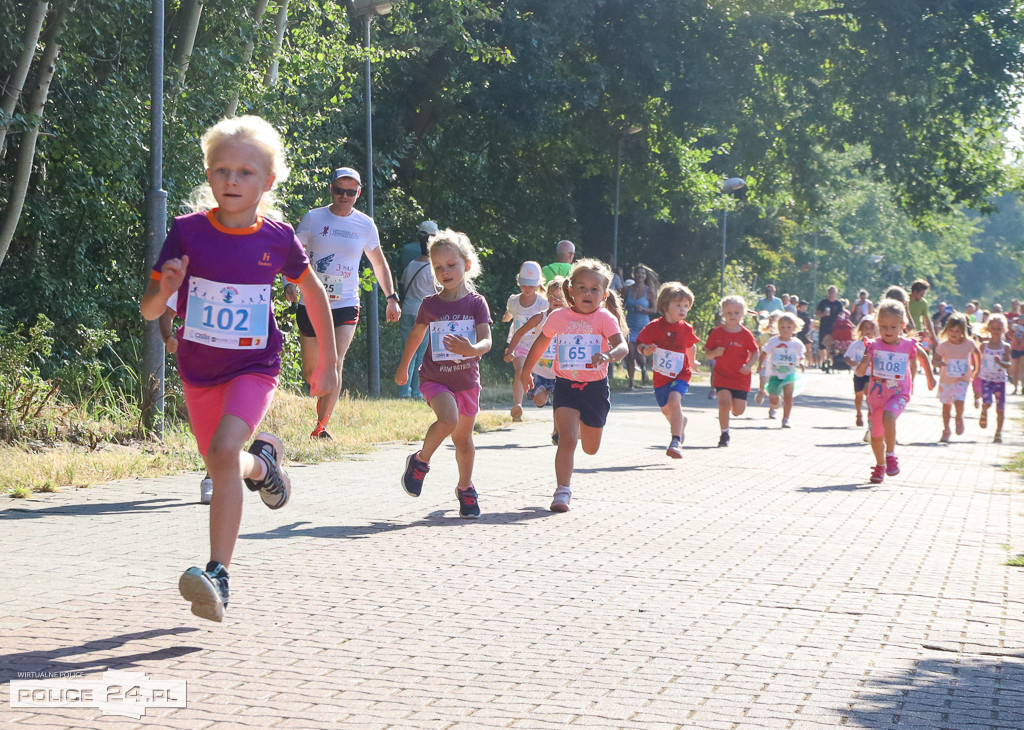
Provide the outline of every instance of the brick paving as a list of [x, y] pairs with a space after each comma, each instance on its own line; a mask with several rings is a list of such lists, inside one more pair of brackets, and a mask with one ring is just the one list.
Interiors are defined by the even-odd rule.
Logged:
[[[250, 494], [231, 575], [232, 601], [223, 625], [196, 619], [176, 591], [179, 572], [206, 559], [208, 509], [198, 504], [198, 475], [125, 481], [26, 500], [5, 500], [0, 510], [0, 547], [6, 558], [0, 581], [0, 726], [31, 728], [568, 728], [1022, 728], [1024, 720], [1024, 571], [1004, 565], [1008, 556], [1024, 551], [1024, 480], [1000, 467], [1022, 448], [1021, 426], [1008, 420], [1003, 445], [993, 445], [968, 404], [968, 433], [945, 446], [935, 443], [941, 430], [936, 399], [922, 388], [899, 424], [901, 474], [876, 487], [866, 484], [872, 458], [853, 422], [849, 375], [813, 373], [793, 412], [793, 429], [782, 431], [760, 406], [734, 422], [731, 447], [717, 450], [717, 422], [701, 386], [686, 401], [689, 422], [683, 460], [665, 457], [667, 427], [649, 392], [617, 393], [600, 454], [578, 456], [571, 512], [559, 516], [546, 511], [554, 486], [549, 409], [528, 411], [526, 423], [477, 437], [476, 482], [484, 515], [478, 522], [457, 519], [454, 452], [439, 450], [419, 500], [406, 496], [397, 482], [410, 446], [390, 446], [349, 461], [291, 468], [295, 494], [286, 509], [272, 513]], [[108, 716], [89, 708], [11, 709], [8, 682], [22, 672], [76, 672], [98, 680], [106, 669], [145, 672], [151, 679], [188, 681], [187, 708], [150, 710], [140, 719]]]

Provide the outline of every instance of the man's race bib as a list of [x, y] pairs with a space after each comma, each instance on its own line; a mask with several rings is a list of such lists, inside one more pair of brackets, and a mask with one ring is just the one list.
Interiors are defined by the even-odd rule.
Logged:
[[946, 374], [951, 377], [962, 377], [967, 375], [969, 371], [969, 360], [966, 358], [962, 358], [958, 359], [952, 359], [946, 360]]
[[557, 336], [557, 356], [559, 369], [563, 371], [571, 371], [592, 369], [596, 367], [592, 361], [594, 356], [600, 352], [602, 339], [600, 335], [592, 334], [563, 333]]
[[270, 303], [270, 285], [245, 285], [221, 283], [190, 276], [183, 339], [222, 349], [261, 349], [266, 347], [269, 333]]
[[874, 377], [881, 379], [899, 381], [906, 381], [909, 361], [909, 357], [907, 353], [877, 350], [873, 352], [872, 369]]
[[329, 271], [317, 274], [323, 285], [327, 293], [330, 302], [334, 302], [342, 299], [347, 282], [355, 275], [355, 268], [343, 266], [333, 268]]
[[443, 320], [430, 322], [430, 344], [432, 355], [432, 360], [436, 362], [461, 360], [465, 357], [449, 351], [444, 344], [444, 339], [449, 335], [466, 337], [472, 344], [476, 344], [476, 336], [475, 321], [471, 319], [461, 319], [459, 320]]
[[772, 352], [772, 367], [774, 372], [778, 374], [788, 375], [795, 370], [798, 362], [797, 350], [792, 350], [785, 346], [778, 346]]
[[653, 357], [653, 368], [655, 372], [670, 378], [676, 378], [681, 371], [685, 368], [686, 360], [685, 353], [662, 349], [656, 347]]

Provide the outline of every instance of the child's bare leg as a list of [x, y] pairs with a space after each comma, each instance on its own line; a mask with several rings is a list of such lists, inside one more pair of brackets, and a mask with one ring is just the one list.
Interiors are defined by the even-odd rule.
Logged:
[[856, 391], [855, 394], [855, 406], [858, 419], [862, 418], [862, 409], [864, 397], [863, 391]]
[[548, 391], [543, 388], [537, 388], [537, 389], [533, 396], [533, 402], [536, 407], [543, 407], [548, 402]]
[[1003, 426], [1004, 418], [1004, 410], [997, 407], [996, 412], [996, 424], [995, 437], [1000, 437]]
[[745, 400], [740, 399], [736, 398], [731, 398], [731, 412], [733, 416], [739, 416], [743, 414], [745, 410], [747, 404]]
[[452, 434], [459, 424], [460, 418], [454, 396], [448, 392], [442, 392], [431, 399], [430, 406], [435, 413], [437, 420], [431, 424], [424, 438], [423, 444], [419, 453], [419, 459], [428, 463], [433, 454], [446, 438]]
[[793, 403], [793, 392], [794, 388], [793, 384], [788, 384], [784, 387], [783, 394], [783, 418], [787, 420], [789, 419]]
[[943, 403], [942, 406], [942, 411], [943, 427], [944, 431], [949, 431], [951, 412], [952, 408], [950, 403]]
[[669, 399], [667, 404], [661, 408], [662, 413], [664, 414], [669, 423], [672, 436], [682, 437], [685, 426], [686, 420], [681, 408], [682, 397], [680, 393], [674, 391], [669, 394]]
[[896, 417], [890, 412], [887, 411], [883, 413], [884, 441], [886, 450], [885, 453], [888, 454], [894, 453], [896, 442]]
[[239, 530], [243, 508], [244, 485], [243, 478], [258, 476], [259, 468], [253, 455], [243, 450], [245, 444], [252, 435], [248, 425], [236, 416], [224, 415], [213, 436], [205, 459], [214, 487], [210, 508], [210, 560], [221, 563], [227, 569], [230, 565]]
[[463, 490], [472, 485], [472, 476], [475, 458], [475, 447], [473, 439], [473, 429], [475, 421], [475, 415], [470, 416], [459, 414], [457, 426], [451, 435], [452, 442], [455, 448], [459, 475], [458, 489]]
[[525, 362], [525, 357], [515, 356], [513, 361], [515, 376], [513, 382], [513, 396], [514, 404], [521, 407], [524, 396], [524, 389], [521, 380], [522, 369]]
[[574, 465], [574, 454], [580, 434], [580, 428], [579, 411], [565, 407], [558, 407], [554, 413], [555, 427], [559, 437], [555, 460], [556, 481], [558, 486], [570, 486]]
[[580, 421], [579, 426], [580, 441], [583, 451], [590, 456], [596, 454], [599, 449], [603, 432], [603, 428], [597, 428], [585, 425]]
[[729, 428], [730, 412], [733, 408], [733, 401], [731, 391], [724, 389], [717, 390], [717, 395], [719, 410], [719, 421], [721, 430], [724, 431]]

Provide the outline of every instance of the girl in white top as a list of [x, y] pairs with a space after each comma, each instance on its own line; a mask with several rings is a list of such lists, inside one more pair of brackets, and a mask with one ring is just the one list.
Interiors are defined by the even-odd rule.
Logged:
[[988, 412], [990, 407], [995, 401], [997, 422], [993, 441], [1001, 444], [1001, 434], [1004, 418], [1007, 372], [1011, 363], [1010, 345], [1003, 339], [1007, 329], [1007, 320], [1003, 314], [995, 313], [989, 317], [986, 327], [990, 339], [982, 349], [981, 368], [977, 379], [981, 382], [982, 410], [979, 420], [979, 427], [987, 428]]
[[762, 385], [761, 393], [767, 392], [769, 396], [769, 418], [774, 418], [781, 399], [783, 409], [782, 428], [790, 428], [789, 419], [799, 377], [799, 371], [803, 366], [806, 349], [803, 343], [794, 337], [800, 323], [796, 316], [787, 312], [783, 312], [778, 315], [776, 326], [779, 333], [770, 338], [762, 348], [758, 365], [768, 377], [767, 383]]
[[[844, 355], [845, 362], [854, 371], [864, 357], [866, 346], [865, 340], [875, 338], [879, 335], [873, 314], [865, 317], [858, 324], [854, 333], [854, 341], [847, 349]], [[864, 376], [853, 375], [853, 384], [855, 396], [856, 418], [856, 426], [863, 426], [864, 422], [862, 414], [862, 409], [867, 387], [870, 380], [871, 371], [870, 363]]]
[[[517, 280], [521, 293], [509, 296], [506, 311], [502, 317], [502, 322], [512, 322], [508, 334], [507, 341], [511, 343], [513, 334], [527, 322], [531, 317], [548, 309], [548, 301], [539, 294], [542, 281], [541, 267], [536, 261], [527, 261], [522, 264]], [[505, 352], [505, 360], [513, 363], [515, 371], [513, 385], [514, 404], [510, 413], [513, 421], [522, 421], [524, 389], [521, 382], [522, 368], [529, 350], [539, 331], [534, 328], [525, 333], [521, 341], [513, 351], [511, 361], [508, 356], [509, 350]]]

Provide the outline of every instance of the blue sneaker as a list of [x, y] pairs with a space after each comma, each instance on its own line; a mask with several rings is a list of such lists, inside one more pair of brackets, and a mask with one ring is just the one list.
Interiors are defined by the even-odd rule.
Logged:
[[404, 489], [410, 496], [416, 497], [420, 496], [424, 479], [429, 470], [429, 464], [423, 461], [418, 458], [420, 451], [410, 455], [407, 459], [407, 464], [406, 469], [402, 477], [401, 482]]
[[228, 574], [223, 565], [216, 561], [212, 561], [207, 564], [205, 572], [194, 566], [185, 571], [179, 579], [179, 590], [182, 596], [191, 603], [191, 610], [193, 614], [206, 619], [218, 622], [222, 621], [229, 597]]
[[460, 517], [470, 519], [476, 519], [481, 515], [478, 503], [478, 495], [473, 485], [470, 485], [467, 489], [463, 490], [456, 488], [456, 494], [460, 507]]
[[290, 480], [281, 465], [283, 458], [283, 445], [279, 438], [267, 432], [262, 432], [257, 434], [255, 439], [247, 451], [266, 464], [266, 473], [263, 478], [258, 480], [247, 478], [243, 480], [250, 491], [259, 491], [261, 499], [270, 509], [280, 509], [288, 502], [290, 495]]

